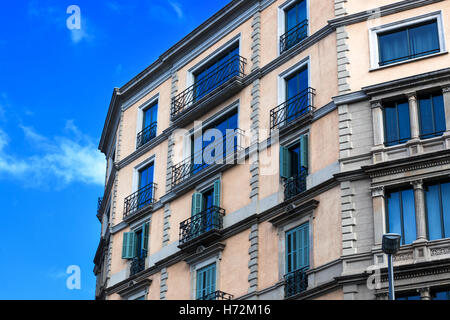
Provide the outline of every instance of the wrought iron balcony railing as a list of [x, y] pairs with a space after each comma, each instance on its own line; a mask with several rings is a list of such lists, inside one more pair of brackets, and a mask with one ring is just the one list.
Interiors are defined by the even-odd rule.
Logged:
[[280, 105], [270, 111], [271, 123], [271, 130], [278, 129], [301, 117], [302, 116], [307, 113], [314, 110], [314, 101], [315, 89], [309, 87]]
[[213, 206], [200, 213], [195, 215], [184, 221], [180, 223], [179, 240], [180, 245], [182, 245], [201, 236], [210, 231], [215, 230], [221, 230], [223, 227], [223, 218], [225, 214], [225, 210], [217, 206]]
[[298, 175], [297, 176], [286, 179], [284, 186], [284, 197], [285, 201], [290, 199], [295, 196], [306, 191], [307, 186], [307, 182], [306, 184], [308, 174], [306, 170]]
[[154, 122], [143, 130], [142, 132], [138, 133], [137, 138], [137, 145], [136, 143], [137, 148], [139, 148], [146, 144], [148, 142], [156, 137], [157, 131], [157, 124], [158, 123]]
[[147, 252], [145, 251], [144, 250], [142, 254], [140, 257], [136, 257], [132, 259], [130, 270], [130, 276], [132, 276], [137, 274], [145, 270], [145, 261], [147, 256]]
[[[245, 149], [242, 147], [244, 134], [241, 129], [235, 129], [234, 134], [228, 134], [220, 141], [214, 141], [205, 148], [196, 152], [188, 158], [179, 163], [172, 166], [172, 187], [184, 181], [208, 167], [215, 164], [219, 164], [230, 163], [230, 161], [235, 161], [235, 158], [231, 159], [230, 155], [235, 155], [239, 152]], [[213, 159], [205, 159], [204, 154], [210, 154], [209, 150], [215, 149], [214, 148], [220, 149], [223, 148], [222, 154], [215, 154]]]
[[307, 290], [308, 284], [308, 278], [305, 272], [309, 269], [307, 267], [295, 271], [285, 275], [284, 277], [285, 279], [285, 298], [288, 298]]
[[99, 197], [98, 199], [97, 208], [97, 214], [99, 214], [100, 210], [102, 205], [103, 197]]
[[132, 215], [139, 210], [147, 207], [151, 205], [155, 202], [154, 194], [157, 186], [155, 183], [151, 183], [124, 199], [124, 218]]
[[211, 92], [220, 87], [231, 79], [238, 77], [245, 77], [244, 71], [247, 60], [239, 55], [234, 55], [213, 70], [204, 78], [198, 81], [193, 85], [176, 96], [172, 99], [171, 116], [173, 117], [190, 108], [197, 102], [201, 100]]
[[211, 293], [197, 299], [198, 300], [231, 300], [233, 299], [233, 295], [220, 291], [216, 291]]
[[298, 43], [307, 38], [308, 34], [308, 20], [304, 20], [296, 26], [287, 31], [285, 34], [280, 37], [280, 53], [282, 53], [287, 50], [291, 48]]

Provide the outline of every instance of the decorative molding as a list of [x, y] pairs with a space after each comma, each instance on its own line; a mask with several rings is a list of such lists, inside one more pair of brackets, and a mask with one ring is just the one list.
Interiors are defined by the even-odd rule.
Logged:
[[168, 276], [167, 268], [163, 268], [161, 271], [160, 290], [160, 300], [166, 300], [166, 294], [168, 290], [167, 284]]
[[379, 186], [371, 188], [373, 198], [378, 197], [384, 197], [385, 195], [385, 187], [383, 186]]
[[220, 261], [222, 254], [222, 253], [225, 248], [225, 244], [219, 242], [205, 248], [204, 246], [199, 246], [196, 251], [183, 259], [187, 264], [191, 265], [196, 264], [200, 261], [210, 258], [213, 256], [217, 256], [217, 257]]
[[450, 254], [450, 247], [444, 247], [440, 248], [431, 248], [430, 251], [430, 255], [433, 256], [445, 255]]
[[258, 223], [251, 226], [251, 231], [249, 236], [250, 246], [248, 253], [249, 253], [249, 262], [248, 266], [249, 270], [249, 275], [248, 279], [249, 285], [248, 293], [256, 292], [258, 288], [258, 242], [259, 238], [258, 229]]
[[[348, 78], [350, 78], [350, 74], [347, 68], [350, 63], [348, 56], [349, 48], [347, 41], [349, 37], [344, 26], [336, 28], [337, 46], [337, 50], [338, 84], [338, 88], [339, 94], [343, 94], [350, 91], [350, 87], [348, 83]], [[343, 1], [341, 0], [334, 0], [337, 1]]]
[[252, 50], [251, 63], [252, 61], [251, 73], [260, 67], [260, 63], [261, 57], [260, 58], [261, 44], [261, 15], [260, 11], [258, 11], [254, 14], [253, 18], [251, 26], [252, 26], [252, 47], [251, 45]]
[[170, 203], [166, 203], [164, 206], [164, 213], [163, 232], [163, 241], [162, 245], [163, 247], [168, 245], [170, 241], [170, 237], [169, 232], [171, 227], [170, 226], [170, 222], [171, 212]]
[[337, 17], [341, 17], [347, 15], [347, 13], [345, 7], [345, 2], [346, 4], [347, 0], [336, 0], [334, 1], [335, 11], [335, 16]]
[[355, 203], [354, 199], [355, 191], [353, 187], [351, 181], [342, 181], [341, 184], [341, 211], [342, 219], [341, 217], [342, 229], [342, 241], [343, 255], [351, 255], [357, 253], [356, 242], [357, 242], [356, 223], [355, 215], [356, 215]]
[[250, 165], [250, 171], [251, 175], [250, 184], [251, 188], [250, 197], [254, 201], [258, 199], [259, 195], [259, 154], [258, 150], [260, 121], [260, 80], [258, 79], [254, 81], [253, 86], [251, 92], [252, 97], [251, 104], [251, 137], [249, 153]]

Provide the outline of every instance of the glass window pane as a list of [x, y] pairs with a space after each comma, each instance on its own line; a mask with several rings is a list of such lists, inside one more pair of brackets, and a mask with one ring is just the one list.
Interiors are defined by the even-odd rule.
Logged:
[[380, 35], [379, 37], [380, 65], [401, 61], [407, 59], [408, 55], [408, 46], [407, 33], [405, 29], [401, 31]]
[[391, 146], [389, 145], [397, 144], [399, 139], [398, 132], [398, 121], [396, 108], [392, 106], [388, 106], [384, 108], [385, 116], [386, 145]]
[[442, 199], [443, 213], [444, 233], [445, 231], [444, 237], [446, 238], [450, 238], [450, 183], [445, 183], [441, 185]]
[[297, 16], [296, 7], [294, 6], [293, 8], [289, 9], [286, 13], [286, 31], [288, 31], [290, 30], [297, 25]]
[[410, 130], [410, 120], [409, 109], [409, 105], [408, 101], [403, 103], [399, 103], [397, 106], [398, 110], [399, 124], [400, 143], [403, 143], [410, 139], [411, 135]]
[[405, 244], [409, 244], [416, 240], [416, 229], [415, 208], [414, 191], [411, 189], [402, 191], [403, 220], [404, 230], [404, 238]]
[[426, 194], [426, 206], [427, 212], [428, 232], [429, 240], [434, 240], [442, 238], [441, 223], [441, 215], [439, 195], [439, 185], [433, 185], [427, 187]]
[[393, 192], [389, 194], [388, 194], [387, 198], [388, 220], [388, 231], [389, 233], [393, 233], [402, 234], [401, 227], [401, 223], [400, 200], [400, 196], [399, 192]]
[[409, 31], [411, 54], [414, 57], [416, 57], [440, 51], [439, 46], [439, 41], [438, 34], [437, 23], [435, 20], [434, 22], [419, 26], [410, 28]]
[[431, 109], [431, 103], [430, 96], [425, 96], [427, 97], [420, 98], [419, 101], [420, 124], [420, 126], [421, 134], [422, 138], [427, 138], [431, 137], [434, 132], [434, 126], [433, 113]]
[[433, 106], [436, 131], [436, 132], [440, 133], [446, 131], [445, 112], [444, 103], [442, 94], [434, 94], [432, 100], [433, 98]]

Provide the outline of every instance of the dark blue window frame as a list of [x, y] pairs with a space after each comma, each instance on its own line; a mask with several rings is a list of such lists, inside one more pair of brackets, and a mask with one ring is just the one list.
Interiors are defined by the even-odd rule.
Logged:
[[442, 289], [434, 289], [432, 293], [432, 300], [450, 300], [450, 289], [448, 288], [444, 288]]
[[447, 238], [450, 238], [450, 182], [448, 181], [425, 185], [425, 198], [427, 218], [427, 224], [428, 240], [435, 240]]
[[386, 195], [386, 228], [389, 233], [397, 233], [401, 235], [401, 244], [404, 245], [409, 244], [416, 240], [417, 237], [416, 232], [415, 205], [414, 190], [411, 188], [403, 188], [389, 191]]
[[147, 186], [148, 187], [153, 184], [154, 180], [154, 163], [152, 162], [151, 164], [140, 170], [139, 171], [139, 190], [141, 191], [138, 196], [138, 208], [141, 208], [148, 204], [152, 202], [153, 198], [154, 190], [147, 190]]
[[383, 107], [384, 124], [385, 140], [385, 146], [391, 146], [401, 144], [406, 142], [411, 139], [410, 115], [409, 110], [409, 104], [407, 100], [400, 100], [400, 101], [385, 103]]
[[445, 109], [443, 97], [442, 93], [432, 93], [430, 94], [423, 94], [418, 97], [419, 107], [420, 136], [423, 140], [424, 139], [440, 136], [446, 131]]
[[378, 34], [379, 61], [379, 65], [383, 66], [398, 62], [404, 61], [423, 56], [440, 52], [440, 47], [439, 34], [437, 22], [435, 18], [434, 20], [386, 32]]
[[308, 66], [304, 66], [299, 70], [285, 79], [286, 85], [286, 121], [289, 122], [305, 114], [308, 110], [307, 106], [311, 105], [310, 94], [308, 94], [309, 80], [309, 73]]

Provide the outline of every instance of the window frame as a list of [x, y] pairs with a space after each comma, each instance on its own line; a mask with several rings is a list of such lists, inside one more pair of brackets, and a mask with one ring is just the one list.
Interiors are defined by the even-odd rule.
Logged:
[[[370, 71], [386, 68], [427, 58], [442, 54], [447, 52], [445, 41], [442, 14], [442, 10], [424, 15], [379, 26], [369, 29], [370, 66]], [[385, 33], [399, 31], [405, 28], [411, 27], [432, 21], [432, 20], [436, 20], [437, 24], [438, 35], [440, 50], [439, 52], [404, 60], [384, 65], [380, 65], [379, 35]]]
[[[160, 105], [159, 93], [149, 99], [144, 103], [138, 107], [137, 117], [136, 121], [136, 137], [145, 129], [144, 126], [144, 114], [146, 110], [156, 104], [158, 104], [157, 117], [156, 123], [159, 123], [158, 119], [160, 115], [159, 109]], [[137, 140], [136, 138], [135, 140], [135, 150], [137, 150], [138, 149]], [[156, 130], [156, 135], [158, 135], [158, 126]]]
[[[385, 147], [392, 147], [404, 144], [412, 139], [411, 126], [411, 115], [410, 111], [409, 102], [406, 98], [382, 103], [383, 117], [383, 121], [384, 139], [383, 143]], [[391, 107], [386, 107], [386, 105], [390, 105], [395, 103], [395, 108], [397, 116], [397, 128], [398, 140], [392, 141], [388, 141], [386, 109]], [[409, 137], [404, 142], [400, 137], [400, 119], [398, 109], [398, 104], [405, 104], [405, 102], [408, 106], [408, 119]], [[397, 142], [393, 144], [393, 142]]]
[[153, 155], [133, 168], [132, 189], [132, 194], [138, 191], [139, 190], [140, 176], [140, 171], [147, 167], [151, 165], [153, 165], [153, 171], [154, 169], [153, 175], [154, 179], [153, 183], [155, 183], [155, 178], [156, 178], [155, 174], [156, 170], [156, 155]]
[[[429, 92], [417, 95], [417, 109], [419, 124], [419, 136], [421, 140], [424, 140], [442, 136], [442, 135], [446, 132], [447, 128], [443, 131], [442, 132], [438, 131], [436, 131], [436, 122], [434, 104], [434, 96], [442, 96], [443, 103], [442, 106], [444, 110], [444, 115], [445, 117], [445, 103], [444, 96], [442, 92], [443, 91], [432, 91], [434, 92]], [[422, 116], [420, 101], [426, 95], [431, 102], [431, 110], [433, 125], [435, 132], [428, 134], [423, 134], [422, 131]], [[444, 125], [446, 126], [446, 122], [444, 117]]]
[[278, 75], [278, 101], [277, 105], [281, 105], [287, 101], [287, 79], [291, 77], [305, 67], [307, 69], [308, 77], [308, 81], [307, 88], [312, 87], [311, 78], [311, 71], [310, 58], [311, 57], [307, 56], [291, 67], [287, 69]]
[[[299, 2], [299, 0], [289, 0], [281, 4], [278, 8], [278, 23], [277, 46], [277, 52], [279, 57], [282, 54], [280, 49], [280, 42], [281, 36], [282, 36], [289, 30], [286, 30], [286, 10], [287, 10], [297, 2]], [[310, 0], [302, 0], [306, 2], [306, 19], [308, 20], [307, 31], [307, 37], [309, 37], [311, 33], [310, 32]]]
[[[438, 240], [446, 239], [450, 239], [450, 230], [445, 230], [445, 217], [443, 205], [443, 201], [444, 201], [442, 193], [442, 185], [450, 183], [450, 180], [445, 180], [431, 181], [424, 184], [424, 188], [425, 216], [426, 223], [427, 239], [431, 241]], [[427, 202], [427, 194], [429, 186], [438, 186], [439, 194], [438, 193], [439, 201], [439, 212], [441, 232], [441, 238], [430, 240], [430, 231], [429, 214]], [[446, 237], [446, 233], [449, 233], [449, 237]]]

